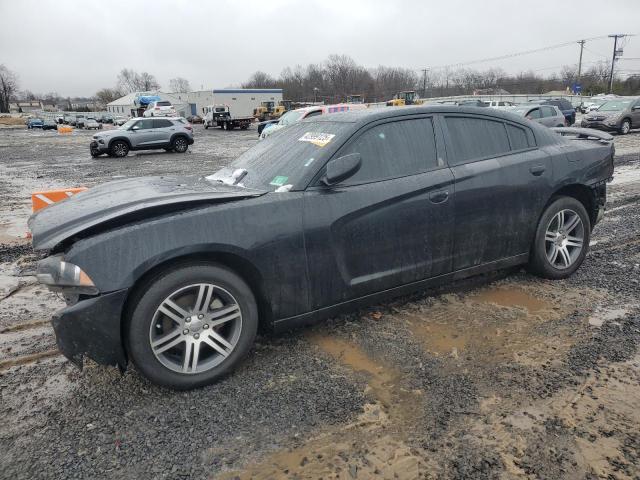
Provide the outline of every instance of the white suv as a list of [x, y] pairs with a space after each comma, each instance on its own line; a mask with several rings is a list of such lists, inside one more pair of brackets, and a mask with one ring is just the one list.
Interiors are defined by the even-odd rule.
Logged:
[[156, 116], [171, 117], [178, 116], [175, 109], [170, 102], [165, 100], [166, 101], [154, 101], [150, 103], [146, 109], [143, 114], [144, 117], [152, 117]]

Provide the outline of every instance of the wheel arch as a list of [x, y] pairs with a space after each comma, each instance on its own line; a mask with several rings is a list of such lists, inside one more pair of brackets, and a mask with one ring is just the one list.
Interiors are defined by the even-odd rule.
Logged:
[[129, 290], [122, 311], [121, 324], [122, 344], [126, 346], [125, 332], [127, 331], [126, 325], [131, 315], [137, 298], [142, 295], [147, 285], [160, 275], [168, 270], [184, 265], [200, 263], [209, 263], [225, 267], [241, 277], [248, 285], [255, 297], [258, 311], [260, 329], [270, 329], [273, 323], [272, 308], [265, 289], [262, 275], [257, 267], [248, 259], [237, 253], [222, 251], [196, 251], [178, 253], [154, 265], [137, 276]]
[[181, 132], [175, 133], [170, 137], [170, 139], [169, 143], [172, 144], [173, 144], [176, 139], [180, 137], [183, 137], [188, 142], [189, 139], [187, 134]]
[[129, 149], [132, 149], [132, 146], [130, 141], [127, 137], [121, 136], [119, 137], [115, 137], [109, 140], [108, 147], [108, 149], [111, 149], [112, 146], [115, 141], [123, 141], [128, 144]]
[[540, 213], [539, 218], [543, 215], [549, 205], [559, 197], [565, 196], [574, 198], [582, 203], [589, 216], [591, 230], [593, 230], [598, 214], [598, 203], [596, 197], [595, 190], [587, 185], [576, 183], [561, 186], [551, 195]]

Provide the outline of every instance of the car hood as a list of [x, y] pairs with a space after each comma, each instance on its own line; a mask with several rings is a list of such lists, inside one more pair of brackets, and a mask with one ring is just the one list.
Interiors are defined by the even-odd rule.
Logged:
[[604, 120], [612, 118], [619, 117], [622, 113], [622, 111], [602, 112], [596, 110], [590, 112], [586, 117], [587, 120]]
[[93, 227], [117, 219], [125, 220], [135, 214], [144, 211], [149, 214], [166, 212], [162, 207], [227, 201], [263, 195], [268, 192], [208, 181], [201, 177], [171, 177], [158, 176], [126, 179], [109, 182], [79, 193], [71, 197], [42, 209], [31, 216], [28, 223], [32, 236], [34, 250], [50, 249], [67, 239]]

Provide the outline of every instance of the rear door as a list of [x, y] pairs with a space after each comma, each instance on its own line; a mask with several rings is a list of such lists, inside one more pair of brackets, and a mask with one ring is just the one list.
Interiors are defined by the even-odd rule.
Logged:
[[173, 122], [167, 119], [157, 118], [153, 118], [154, 139], [156, 143], [169, 143], [172, 134], [176, 131], [176, 127], [174, 126]]
[[640, 99], [639, 97], [631, 107], [631, 112], [632, 128], [640, 128]]
[[533, 132], [523, 125], [477, 115], [445, 114], [442, 118], [442, 126], [445, 134], [447, 150], [447, 159], [455, 177], [455, 213], [453, 269], [460, 270], [528, 252], [542, 207], [551, 193], [552, 166], [547, 154], [536, 148]]
[[540, 107], [541, 114], [541, 118], [540, 123], [548, 127], [554, 127], [557, 123], [556, 110], [553, 106], [544, 105]]
[[453, 220], [453, 175], [442, 159], [443, 152], [442, 133], [437, 134], [431, 116], [411, 116], [374, 123], [357, 132], [333, 158], [358, 152], [362, 159], [362, 167], [353, 177], [334, 187], [313, 186], [308, 188], [304, 197], [305, 242], [307, 250], [312, 308], [316, 309], [449, 272], [451, 268], [451, 256]]

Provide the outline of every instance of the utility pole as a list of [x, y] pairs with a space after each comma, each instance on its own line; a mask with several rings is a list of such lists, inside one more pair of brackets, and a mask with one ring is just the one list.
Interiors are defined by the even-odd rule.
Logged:
[[576, 84], [580, 84], [581, 72], [582, 62], [584, 45], [586, 41], [584, 40], [580, 40], [580, 41], [576, 43], [580, 44], [580, 49], [579, 62], [577, 75]]
[[426, 83], [427, 73], [427, 69], [423, 69], [422, 71], [423, 75], [423, 83], [422, 94], [422, 98], [426, 98]]
[[613, 50], [611, 67], [609, 80], [608, 93], [612, 93], [613, 86], [614, 72], [614, 68], [616, 59], [617, 51], [617, 46], [618, 38], [623, 38], [627, 35], [623, 34], [613, 34], [607, 36], [610, 38], [614, 38], [614, 43]]

